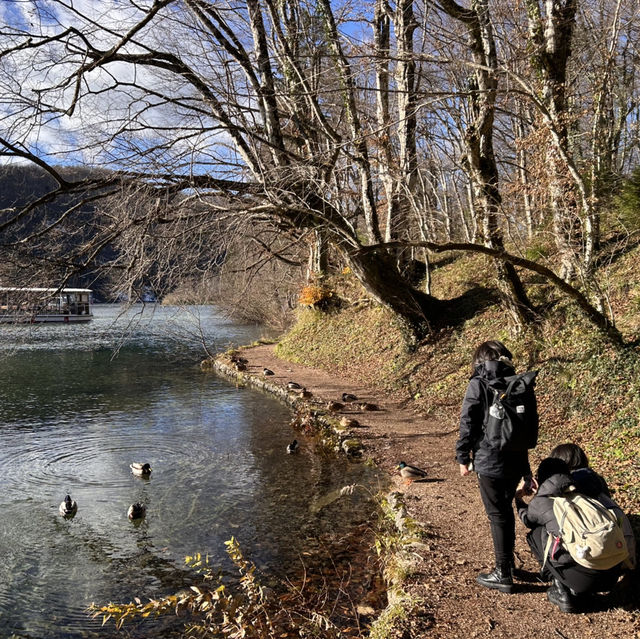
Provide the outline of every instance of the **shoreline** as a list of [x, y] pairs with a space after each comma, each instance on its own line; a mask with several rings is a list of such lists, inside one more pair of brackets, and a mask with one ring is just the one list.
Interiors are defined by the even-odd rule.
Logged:
[[[401, 544], [395, 544], [385, 558], [388, 604], [371, 626], [369, 636], [374, 639], [395, 639], [401, 637], [440, 639], [464, 638], [527, 639], [534, 635], [539, 639], [601, 639], [605, 637], [640, 637], [640, 619], [636, 596], [622, 589], [609, 599], [598, 600], [593, 611], [571, 615], [563, 613], [546, 600], [547, 585], [537, 579], [538, 567], [526, 544], [524, 527], [517, 521], [516, 564], [519, 575], [514, 594], [508, 595], [479, 586], [475, 580], [477, 574], [493, 567], [493, 552], [488, 523], [481, 503], [475, 474], [461, 479], [453, 453], [458, 431], [458, 411], [444, 419], [435, 419], [419, 414], [411, 402], [377, 392], [352, 379], [280, 359], [275, 355], [273, 343], [239, 348], [237, 352], [248, 361], [237, 369], [225, 354], [206, 364], [219, 374], [273, 394], [297, 410], [311, 410], [330, 432], [333, 447], [350, 438], [357, 439], [357, 454], [372, 462], [390, 477], [388, 519], [393, 519]], [[406, 486], [393, 470], [401, 460], [427, 470], [427, 478]], [[340, 400], [343, 392], [354, 394], [361, 401], [376, 405], [379, 410], [367, 411]], [[286, 390], [287, 381], [295, 381], [308, 390], [310, 398], [304, 400]], [[344, 418], [357, 420], [360, 426], [340, 431], [340, 422]], [[275, 374], [267, 378], [262, 375], [263, 367], [273, 370]], [[327, 402], [338, 402], [343, 406], [328, 410]]]
[[[313, 434], [325, 446], [337, 454], [362, 460], [364, 447], [353, 431], [361, 427], [350, 429], [340, 424], [340, 420], [325, 407], [333, 399], [316, 397], [311, 402], [285, 386], [248, 370], [240, 370], [231, 363], [224, 360], [224, 354], [202, 362], [202, 367], [226, 378], [271, 394], [288, 405], [299, 414], [306, 413], [311, 416], [311, 426]], [[393, 532], [383, 531], [380, 523], [374, 536], [385, 535], [386, 545], [394, 548], [393, 553], [387, 549], [379, 559], [382, 566], [402, 566], [402, 570], [411, 570], [411, 555], [423, 545], [420, 540], [421, 532], [417, 523], [409, 517], [402, 493], [388, 489], [377, 501], [377, 507], [384, 513], [386, 521], [393, 527]], [[359, 621], [368, 622], [371, 636], [389, 637], [396, 617], [405, 618], [418, 602], [403, 590], [403, 580], [397, 577], [394, 570], [384, 569], [377, 573], [384, 579], [387, 606], [376, 610], [368, 606], [357, 605]], [[245, 357], [256, 347], [241, 347], [238, 351]], [[379, 631], [376, 626], [381, 626], [385, 630]]]

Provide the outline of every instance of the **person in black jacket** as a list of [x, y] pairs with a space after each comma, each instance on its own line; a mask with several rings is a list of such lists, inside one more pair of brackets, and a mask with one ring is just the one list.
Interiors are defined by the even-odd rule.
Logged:
[[552, 456], [541, 461], [536, 473], [538, 489], [528, 506], [523, 499], [522, 491], [516, 491], [516, 503], [520, 519], [530, 530], [527, 534], [527, 541], [534, 555], [542, 567], [541, 576], [544, 580], [553, 582], [547, 593], [548, 600], [566, 613], [578, 612], [582, 609], [585, 595], [592, 593], [609, 591], [615, 584], [622, 571], [621, 564], [607, 570], [596, 570], [584, 567], [576, 562], [562, 545], [553, 545], [550, 556], [546, 558], [548, 537], [560, 538], [560, 527], [554, 514], [552, 497], [563, 495], [574, 486], [569, 467], [564, 460]]
[[456, 459], [459, 464], [461, 476], [467, 476], [472, 469], [476, 471], [482, 501], [489, 520], [495, 556], [495, 569], [491, 572], [478, 574], [477, 582], [486, 587], [509, 593], [513, 591], [513, 565], [515, 537], [515, 517], [513, 507], [513, 499], [520, 480], [524, 477], [526, 491], [534, 490], [527, 450], [506, 452], [489, 447], [484, 437], [483, 426], [489, 405], [488, 391], [482, 381], [515, 374], [511, 352], [500, 341], [488, 341], [481, 344], [473, 354], [472, 373], [462, 405], [459, 434], [456, 446]]

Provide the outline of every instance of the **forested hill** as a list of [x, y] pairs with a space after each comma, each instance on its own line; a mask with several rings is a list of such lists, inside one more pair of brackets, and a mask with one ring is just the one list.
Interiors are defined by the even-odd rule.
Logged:
[[[0, 166], [0, 222], [7, 222], [24, 206], [37, 201], [57, 187], [55, 180], [46, 171], [35, 165]], [[15, 238], [31, 234], [56, 220], [68, 209], [79, 201], [81, 197], [61, 195], [52, 201], [37, 207], [38, 215], [25, 216], [18, 224], [11, 225], [2, 232], [2, 243], [9, 243]], [[54, 241], [63, 243], [69, 252], [81, 246], [92, 235], [97, 215], [94, 206], [88, 204], [82, 206], [74, 218], [72, 229], [62, 226]], [[72, 276], [66, 285], [92, 288], [98, 299], [106, 299], [109, 280], [108, 274], [96, 269], [89, 272], [79, 273]], [[58, 167], [60, 174], [66, 178], [76, 180], [91, 176], [95, 173], [89, 169], [78, 167]], [[0, 275], [3, 286], [13, 284], [11, 271], [5, 264]], [[103, 261], [112, 259], [115, 255], [115, 249], [107, 246], [101, 257]], [[48, 282], [38, 281], [33, 285], [58, 285], [57, 281]], [[46, 245], [39, 247], [40, 254], [46, 254]]]
[[[26, 165], [0, 166], [0, 206], [4, 209], [10, 207], [18, 208], [41, 197], [56, 187], [56, 183], [49, 173], [37, 166], [31, 164]], [[91, 175], [91, 170], [78, 167], [59, 167], [60, 175], [70, 179], [79, 179]], [[53, 213], [63, 211], [68, 202], [60, 198], [55, 202], [47, 205], [47, 209]], [[91, 210], [87, 206], [87, 211]], [[7, 215], [6, 211], [3, 215]]]

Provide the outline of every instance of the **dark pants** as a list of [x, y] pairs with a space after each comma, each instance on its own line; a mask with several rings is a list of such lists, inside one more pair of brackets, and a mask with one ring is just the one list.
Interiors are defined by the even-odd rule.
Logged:
[[494, 549], [496, 566], [510, 565], [513, 561], [513, 556], [515, 540], [515, 518], [513, 503], [516, 489], [520, 479], [519, 477], [501, 478], [494, 478], [478, 475], [479, 488], [484, 507], [489, 520]]
[[[596, 570], [587, 568], [570, 559], [565, 563], [560, 564], [547, 560], [542, 571], [542, 577], [548, 580], [556, 579], [575, 594], [579, 594], [610, 591], [616, 583], [621, 573], [621, 566], [616, 566], [607, 570]], [[544, 526], [539, 526], [527, 532], [527, 541], [534, 555], [542, 567], [544, 562], [545, 552], [548, 536]]]

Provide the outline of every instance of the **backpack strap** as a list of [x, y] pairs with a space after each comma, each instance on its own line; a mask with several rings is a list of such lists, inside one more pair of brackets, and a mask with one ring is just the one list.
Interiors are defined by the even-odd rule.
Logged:
[[482, 377], [478, 376], [478, 378], [480, 385], [484, 392], [485, 404], [484, 414], [482, 427], [483, 433], [484, 433], [489, 417], [489, 409], [495, 402], [499, 395], [504, 395], [500, 391], [494, 388], [490, 383], [490, 381]]
[[613, 522], [611, 523], [619, 524], [618, 518], [615, 513], [604, 505], [597, 499], [584, 494], [580, 493], [583, 499], [587, 500], [592, 506], [598, 510], [605, 516]]
[[528, 371], [514, 376], [507, 386], [502, 396], [509, 396], [514, 387], [522, 381], [525, 385], [531, 384], [538, 374], [538, 371]]
[[547, 543], [545, 544], [544, 557], [543, 563], [541, 567], [541, 572], [543, 571], [549, 558], [554, 559], [555, 553], [561, 542], [562, 538], [559, 536], [557, 537], [554, 535], [547, 533]]

